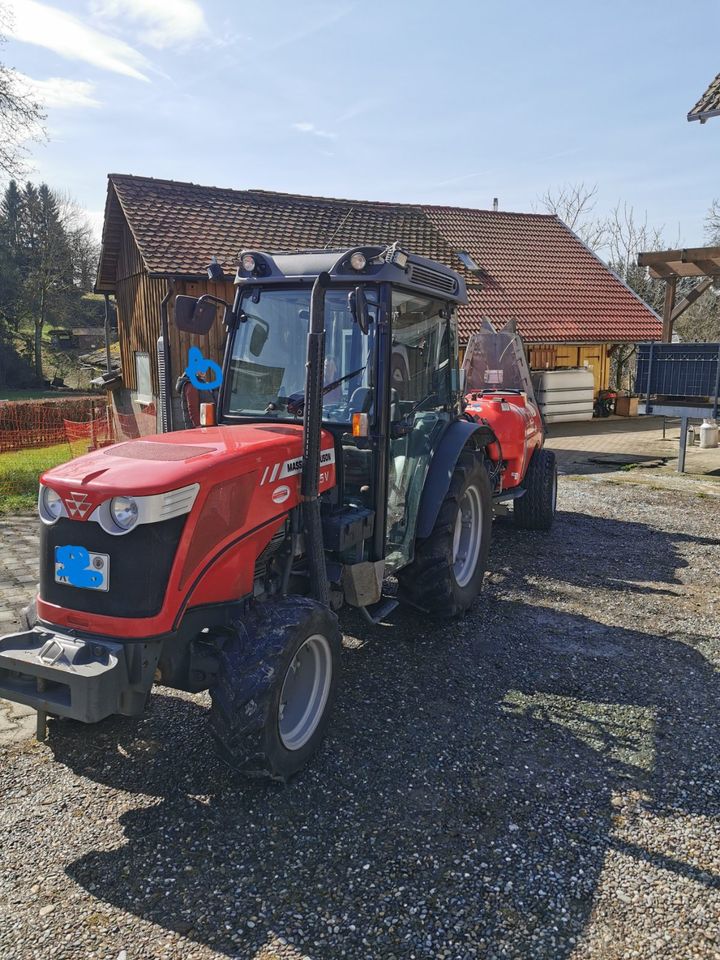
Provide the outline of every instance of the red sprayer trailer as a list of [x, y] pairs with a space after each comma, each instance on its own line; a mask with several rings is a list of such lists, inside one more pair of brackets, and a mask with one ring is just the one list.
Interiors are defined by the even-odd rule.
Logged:
[[557, 471], [554, 453], [543, 446], [545, 431], [541, 413], [535, 398], [523, 344], [513, 320], [498, 332], [488, 320], [484, 320], [480, 330], [469, 338], [464, 360], [466, 398], [465, 414], [477, 422], [489, 426], [496, 440], [487, 447], [488, 467], [494, 482], [494, 503], [513, 501], [513, 518], [519, 526], [529, 529], [550, 530], [555, 513], [557, 489]]
[[[140, 715], [154, 682], [193, 692], [210, 689], [210, 725], [221, 756], [236, 770], [285, 779], [301, 769], [322, 741], [338, 684], [340, 640], [336, 610], [347, 602], [375, 622], [401, 601], [442, 619], [465, 612], [481, 589], [490, 543], [493, 503], [515, 497], [515, 516], [526, 526], [547, 528], [554, 512], [554, 465], [541, 448], [542, 434], [526, 390], [507, 383], [473, 383], [466, 413], [458, 353], [456, 306], [467, 301], [463, 279], [441, 264], [408, 254], [396, 245], [286, 254], [247, 251], [241, 256], [233, 305], [225, 304], [226, 344], [218, 402], [205, 410], [211, 425], [118, 443], [55, 468], [42, 475], [39, 496], [41, 560], [39, 594], [25, 612], [25, 630], [0, 638], [0, 696], [35, 707], [42, 736], [47, 715], [92, 723], [113, 714]], [[201, 337], [209, 331], [218, 306], [214, 297], [175, 297], [174, 324]], [[398, 597], [382, 596], [386, 576], [398, 578]], [[488, 371], [499, 369], [517, 345], [511, 347]]]

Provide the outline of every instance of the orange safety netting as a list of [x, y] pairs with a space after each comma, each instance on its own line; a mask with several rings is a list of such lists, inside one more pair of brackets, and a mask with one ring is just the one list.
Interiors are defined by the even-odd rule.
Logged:
[[78, 422], [101, 419], [106, 407], [105, 401], [86, 397], [69, 397], [62, 400], [8, 401], [0, 402], [0, 453], [50, 447], [67, 443], [67, 436], [64, 423], [65, 418]]
[[87, 422], [79, 422], [63, 419], [65, 435], [74, 455], [78, 455], [105, 445], [113, 441], [111, 426], [107, 418], [103, 417]]
[[61, 425], [45, 425], [37, 428], [9, 429], [0, 429], [0, 453], [52, 446], [66, 442], [65, 428]]

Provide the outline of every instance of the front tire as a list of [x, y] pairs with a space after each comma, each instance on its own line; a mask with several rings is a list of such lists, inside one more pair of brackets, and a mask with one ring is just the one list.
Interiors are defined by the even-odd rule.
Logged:
[[327, 728], [338, 684], [341, 642], [337, 619], [329, 609], [309, 598], [294, 596], [269, 601], [261, 605], [229, 634], [220, 652], [220, 668], [215, 682], [210, 689], [212, 701], [210, 727], [220, 756], [233, 770], [252, 776], [267, 776], [285, 782], [304, 767], [319, 747]]
[[514, 522], [523, 529], [549, 531], [555, 518], [557, 494], [557, 466], [554, 452], [546, 448], [535, 449], [528, 466], [523, 483], [526, 493], [514, 501]]
[[460, 454], [449, 487], [430, 537], [416, 542], [414, 562], [398, 573], [400, 598], [440, 619], [458, 616], [468, 609], [482, 588], [490, 546], [492, 518], [492, 500], [490, 482], [482, 453], [467, 449]]

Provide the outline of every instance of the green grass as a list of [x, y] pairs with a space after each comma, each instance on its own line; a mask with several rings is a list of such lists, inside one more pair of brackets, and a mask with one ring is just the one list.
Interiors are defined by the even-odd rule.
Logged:
[[0, 513], [5, 515], [28, 510], [34, 510], [37, 498], [38, 480], [40, 474], [46, 470], [71, 459], [72, 453], [68, 443], [63, 443], [43, 448], [24, 450], [0, 454]]

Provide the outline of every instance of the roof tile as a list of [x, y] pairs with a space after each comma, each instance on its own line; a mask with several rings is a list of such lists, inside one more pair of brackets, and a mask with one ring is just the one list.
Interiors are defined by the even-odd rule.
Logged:
[[[514, 317], [523, 336], [532, 342], [596, 342], [659, 339], [661, 320], [628, 288], [554, 215], [499, 212], [443, 206], [396, 204], [284, 194], [258, 190], [239, 191], [150, 178], [110, 174], [98, 288], [113, 290], [118, 259], [120, 210], [125, 216], [149, 272], [168, 275], [200, 275], [214, 255], [228, 274], [234, 273], [240, 249], [256, 247], [271, 250], [350, 246], [363, 243], [388, 243], [396, 240], [415, 253], [444, 262], [463, 275], [468, 286], [469, 304], [460, 308], [460, 334], [465, 339], [485, 316], [498, 325]], [[456, 254], [466, 251], [481, 269], [481, 277], [466, 268]]]
[[696, 120], [703, 122], [712, 117], [720, 115], [720, 74], [718, 74], [698, 101], [688, 114], [687, 118], [689, 121]]

